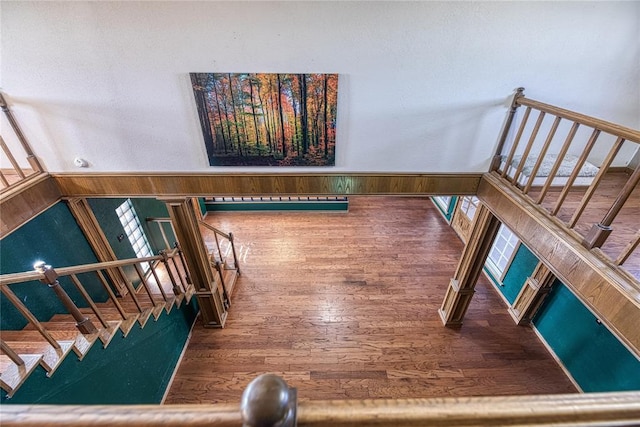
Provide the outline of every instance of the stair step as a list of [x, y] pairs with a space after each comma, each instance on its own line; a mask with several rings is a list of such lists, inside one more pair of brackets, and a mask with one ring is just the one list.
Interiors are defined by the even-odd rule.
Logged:
[[[49, 334], [58, 341], [73, 341], [73, 347], [72, 349], [81, 361], [98, 338], [98, 334], [91, 334], [83, 335], [73, 325], [73, 329], [57, 330], [48, 330]], [[2, 331], [2, 336], [4, 340], [15, 341], [38, 341], [47, 342], [38, 331], [30, 329], [25, 329], [18, 331]]]
[[38, 365], [42, 358], [42, 354], [20, 354], [21, 359], [24, 361], [24, 365], [18, 366], [7, 356], [1, 353], [0, 358], [0, 387], [6, 391], [8, 397], [12, 397], [16, 390], [21, 386], [31, 373]]
[[57, 341], [61, 349], [54, 349], [47, 341], [11, 341], [3, 339], [6, 344], [18, 354], [40, 354], [42, 357], [39, 362], [47, 372], [47, 376], [51, 376], [73, 347], [74, 341]]
[[[120, 321], [120, 328], [124, 336], [126, 337], [133, 327], [139, 316], [137, 309], [131, 310], [123, 309], [126, 315], [126, 319], [122, 319], [121, 313], [114, 306], [99, 306], [100, 312], [107, 321]], [[97, 318], [91, 317], [95, 315], [91, 308], [81, 308], [80, 311], [91, 318], [97, 328], [100, 324]]]
[[[105, 322], [109, 325], [105, 328], [93, 314], [85, 313], [83, 314], [87, 314], [93, 324], [98, 330], [98, 337], [106, 348], [118, 330], [123, 320], [109, 320]], [[71, 315], [67, 314], [55, 314], [49, 322], [43, 322], [42, 325], [48, 330], [69, 330], [75, 327], [75, 321]]]

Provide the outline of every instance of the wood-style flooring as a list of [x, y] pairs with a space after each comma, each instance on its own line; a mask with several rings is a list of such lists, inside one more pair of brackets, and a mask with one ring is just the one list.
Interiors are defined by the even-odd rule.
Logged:
[[206, 221], [225, 231], [232, 231], [242, 254], [242, 274], [236, 286], [226, 327], [220, 330], [204, 329], [197, 324], [165, 403], [238, 403], [242, 392], [250, 380], [265, 372], [277, 373], [298, 390], [300, 400], [532, 394], [576, 392], [572, 384], [530, 328], [515, 325], [497, 291], [482, 276], [462, 329], [444, 328], [437, 313], [464, 246], [427, 198], [375, 197], [351, 197], [349, 213], [228, 213], [208, 214]]

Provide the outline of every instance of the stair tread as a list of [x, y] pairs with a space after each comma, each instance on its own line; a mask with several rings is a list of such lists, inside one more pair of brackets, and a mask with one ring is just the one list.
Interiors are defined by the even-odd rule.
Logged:
[[14, 393], [38, 365], [43, 356], [39, 354], [21, 354], [20, 357], [24, 361], [24, 365], [20, 366], [16, 365], [9, 357], [3, 354], [0, 354], [0, 384], [7, 393], [10, 398]]
[[51, 374], [56, 369], [72, 348], [74, 341], [69, 340], [67, 341], [57, 341], [61, 349], [54, 349], [48, 342], [36, 341], [4, 341], [12, 350], [20, 355], [23, 354], [41, 354], [42, 358], [39, 363]]

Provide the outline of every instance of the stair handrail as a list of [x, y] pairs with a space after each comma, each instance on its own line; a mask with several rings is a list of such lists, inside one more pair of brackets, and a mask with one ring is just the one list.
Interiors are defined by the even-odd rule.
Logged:
[[[581, 153], [576, 158], [576, 162], [552, 207], [548, 211], [550, 216], [561, 222], [567, 229], [577, 233], [575, 228], [595, 193], [604, 176], [610, 169], [612, 164], [625, 142], [629, 142], [640, 145], [640, 131], [635, 129], [524, 97], [524, 88], [518, 88], [512, 99], [511, 106], [489, 171], [505, 180], [537, 205], [542, 205], [553, 183], [566, 155], [575, 147], [574, 140], [580, 128], [586, 128], [590, 136], [580, 147]], [[590, 249], [601, 249], [614, 229], [610, 227], [640, 181], [640, 165], [636, 165], [634, 170], [629, 170], [629, 175], [604, 217], [598, 223], [592, 223], [589, 231], [580, 236], [583, 246]], [[600, 164], [597, 172], [589, 184], [579, 204], [569, 220], [561, 220], [558, 216], [571, 189], [576, 181], [592, 150], [598, 143], [599, 138], [605, 134], [615, 140]], [[548, 154], [558, 154], [555, 161], [535, 198], [530, 195], [534, 180]], [[621, 252], [607, 257], [620, 267], [640, 243], [640, 237], [635, 234]], [[572, 125], [555, 153], [551, 151], [556, 137], [556, 132], [562, 119]], [[525, 111], [516, 129], [514, 118], [517, 108], [525, 106]], [[527, 178], [523, 173], [523, 168], [528, 158], [533, 164]], [[515, 130], [515, 137], [508, 148], [506, 142], [508, 135]], [[545, 138], [539, 137], [538, 132], [543, 128], [547, 133]], [[528, 123], [530, 117], [538, 114], [535, 123]], [[544, 124], [545, 118], [554, 118], [553, 123]], [[516, 167], [512, 162], [517, 156], [521, 157]]]
[[[78, 274], [121, 267], [130, 266], [141, 263], [149, 262], [162, 261], [163, 255], [156, 255], [156, 256], [136, 258], [132, 258], [121, 260], [96, 263], [84, 264], [74, 266], [55, 268], [59, 276], [69, 276], [73, 274]], [[36, 270], [23, 272], [4, 274], [0, 275], [0, 286], [4, 286], [24, 282], [45, 279], [44, 273]], [[174, 248], [166, 254], [171, 258], [178, 254], [178, 249]]]
[[240, 267], [236, 251], [234, 240], [234, 236], [232, 232], [226, 233], [213, 226], [202, 220], [199, 220], [199, 224], [214, 233], [214, 236], [218, 253], [221, 259], [220, 261], [224, 262], [225, 261], [222, 257], [222, 253], [219, 242], [218, 235], [228, 240], [231, 246], [234, 264], [234, 266], [238, 273], [240, 273]]
[[[343, 400], [301, 401], [297, 409], [297, 426], [308, 427], [328, 425], [340, 427], [371, 426], [460, 426], [464, 425], [487, 426], [500, 425], [504, 426], [619, 425], [637, 425], [640, 421], [640, 391], [574, 394], [428, 398], [419, 399]], [[244, 420], [237, 404], [183, 404], [173, 405], [2, 405], [3, 427], [19, 427], [35, 425], [45, 425], [51, 427], [77, 427], [89, 425], [136, 426], [158, 427], [167, 425], [228, 427], [242, 425]]]

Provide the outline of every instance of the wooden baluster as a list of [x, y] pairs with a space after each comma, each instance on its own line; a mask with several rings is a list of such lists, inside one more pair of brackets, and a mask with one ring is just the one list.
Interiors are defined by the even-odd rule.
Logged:
[[600, 134], [600, 130], [596, 129], [595, 128], [587, 144], [579, 158], [572, 172], [562, 190], [551, 213], [555, 217], [561, 208], [573, 184], [585, 162]]
[[4, 354], [10, 358], [12, 362], [16, 364], [18, 366], [24, 366], [25, 364], [24, 360], [13, 350], [2, 340], [0, 338], [0, 348]]
[[[512, 161], [514, 157], [520, 140], [527, 123], [531, 111], [531, 107], [527, 107], [524, 114], [522, 121], [516, 136], [513, 143], [511, 150], [505, 161], [505, 165], [504, 169], [501, 174], [502, 178], [506, 177]], [[514, 180], [508, 179], [512, 182]]]
[[220, 246], [220, 244], [217, 231], [214, 230], [213, 235], [214, 233], [214, 237], [216, 244], [219, 260], [223, 261], [223, 258]]
[[168, 298], [165, 291], [164, 290], [161, 282], [155, 268], [154, 263], [150, 262], [149, 261], [149, 266], [158, 288], [162, 296], [164, 301], [167, 302]]
[[40, 262], [35, 266], [37, 270], [41, 272], [44, 277], [40, 279], [41, 282], [48, 285], [54, 292], [64, 306], [70, 315], [71, 314], [76, 322], [76, 327], [82, 334], [92, 334], [98, 332], [96, 327], [93, 324], [90, 319], [82, 314], [62, 287], [57, 279], [58, 275], [52, 267], [48, 266], [43, 262]]
[[539, 153], [528, 180], [523, 191], [524, 194], [526, 194], [530, 191], [531, 187], [541, 165], [554, 137], [558, 127], [561, 121], [560, 117], [556, 116], [549, 133]]
[[139, 313], [143, 313], [144, 310], [143, 310], [139, 300], [138, 300], [135, 288], [124, 272], [121, 267], [119, 267], [121, 271], [121, 272], [126, 279], [125, 281], [125, 285], [128, 291], [128, 294], [132, 299]]
[[109, 285], [100, 269], [95, 271], [108, 294], [112, 302], [118, 311], [123, 320], [126, 320], [127, 317], [125, 312], [118, 299]]
[[605, 242], [612, 231], [611, 225], [617, 215], [624, 205], [626, 201], [640, 181], [640, 164], [639, 164], [626, 182], [613, 204], [600, 223], [594, 224], [582, 243], [586, 247], [590, 249], [596, 247], [601, 247]]
[[512, 178], [513, 182], [517, 184], [518, 183], [518, 179], [524, 167], [526, 160], [528, 157], [531, 149], [539, 131], [541, 125], [543, 121], [545, 116], [544, 112], [540, 111], [533, 130], [532, 131], [528, 142], [524, 150], [517, 168]]
[[70, 275], [71, 279], [75, 286], [79, 291], [82, 295], [86, 302], [87, 302], [98, 319], [103, 326], [103, 327], [108, 328], [109, 325], [107, 323], [99, 309], [94, 302], [88, 293], [75, 274]]
[[29, 310], [8, 286], [0, 286], [0, 291], [16, 308], [28, 321], [54, 349], [59, 350], [62, 348], [58, 343], [49, 333]]
[[220, 279], [223, 292], [223, 296], [225, 308], [228, 309], [230, 308], [230, 300], [227, 291], [224, 279], [224, 268], [222, 263], [216, 260], [215, 267], [219, 274]]
[[[182, 251], [181, 251], [177, 242], [173, 245], [178, 251], [179, 258], [181, 263], [182, 271], [179, 267], [175, 259], [175, 256], [171, 257], [173, 263], [181, 285], [184, 292], [188, 291], [187, 290], [187, 285], [191, 283], [191, 281]], [[182, 278], [184, 273], [184, 279]]]
[[3, 187], [8, 187], [10, 185], [4, 174], [1, 170], [0, 172], [0, 182], [2, 182]]
[[640, 231], [638, 231], [634, 237], [629, 243], [622, 251], [621, 253], [615, 261], [616, 265], [622, 265], [634, 251], [640, 243]]
[[150, 289], [146, 279], [144, 276], [144, 273], [141, 268], [139, 264], [134, 264], [134, 268], [150, 300], [152, 305], [155, 305], [155, 300], [154, 300]]
[[175, 279], [171, 270], [171, 266], [170, 265], [168, 256], [166, 252], [167, 251], [162, 251], [161, 250], [159, 254], [163, 257], [162, 261], [165, 267], [167, 273], [169, 277], [172, 284], [172, 288], [174, 295], [180, 295], [182, 292]]
[[536, 201], [537, 204], [540, 204], [543, 200], [548, 191], [555, 176], [572, 142], [579, 127], [579, 123], [574, 122], [569, 132], [554, 164]]
[[288, 386], [283, 379], [273, 374], [263, 374], [252, 380], [244, 391], [242, 395], [240, 407], [244, 427], [295, 427], [297, 422], [297, 390]]
[[38, 172], [42, 172], [45, 170], [41, 165], [38, 160], [33, 153], [26, 139], [12, 113], [8, 107], [6, 102], [2, 93], [0, 93], [0, 106], [5, 114], [13, 130], [22, 146], [24, 151], [27, 155], [27, 159], [29, 163], [33, 170]]
[[574, 213], [568, 225], [571, 228], [575, 227], [579, 219], [595, 192], [599, 184], [609, 168], [614, 159], [625, 142], [625, 138], [619, 137], [614, 144], [599, 169], [598, 173], [597, 173], [582, 199], [579, 206]]
[[239, 275], [240, 274], [241, 274], [239, 263], [234, 242], [234, 237], [233, 233], [229, 232], [229, 240], [231, 244], [232, 251], [234, 262], [234, 267]]
[[0, 137], [0, 145], [10, 163], [15, 171], [20, 177], [22, 179], [26, 178], [26, 176], [19, 165], [9, 148], [6, 144], [1, 135]]

